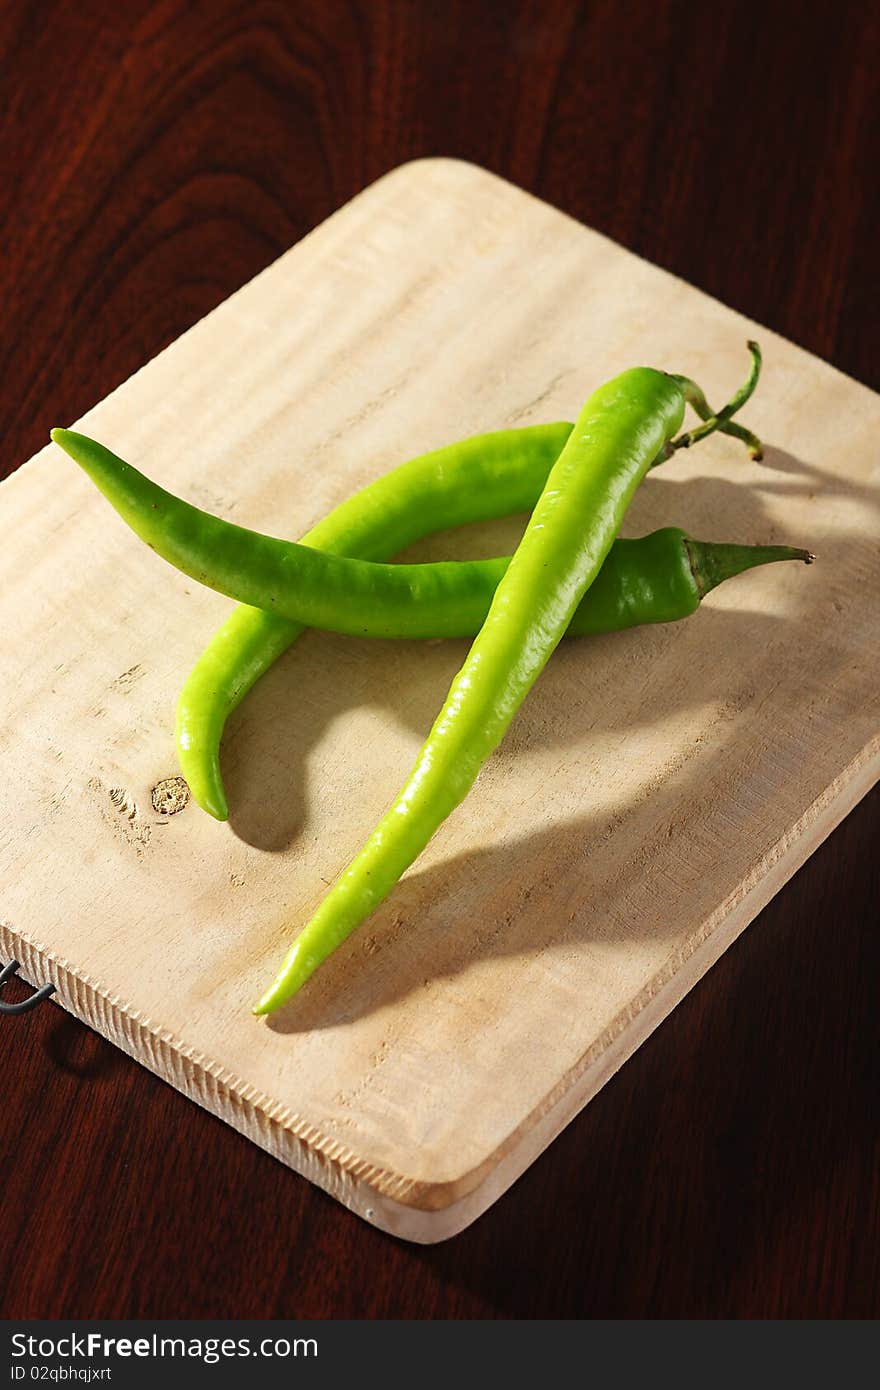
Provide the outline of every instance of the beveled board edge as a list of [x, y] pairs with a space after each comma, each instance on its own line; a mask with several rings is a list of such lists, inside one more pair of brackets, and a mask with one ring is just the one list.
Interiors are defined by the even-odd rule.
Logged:
[[166, 1030], [160, 1029], [44, 947], [0, 920], [0, 951], [20, 962], [22, 977], [34, 985], [54, 983], [54, 1001], [148, 1069], [334, 1197], [359, 1216], [388, 1233], [415, 1243], [432, 1244], [450, 1238], [466, 1228], [505, 1192], [668, 1015], [831, 832], [880, 779], [880, 736], [872, 740], [771, 848], [748, 878], [710, 915], [566, 1075], [493, 1154], [477, 1168], [448, 1183], [424, 1183], [366, 1165], [336, 1143], [330, 1144], [313, 1126], [303, 1126], [263, 1095], [241, 1084]]

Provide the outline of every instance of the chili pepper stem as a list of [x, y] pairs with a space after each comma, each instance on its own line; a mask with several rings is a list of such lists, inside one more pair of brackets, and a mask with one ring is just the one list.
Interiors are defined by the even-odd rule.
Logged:
[[735, 436], [744, 442], [751, 458], [759, 461], [763, 456], [763, 448], [760, 440], [750, 431], [732, 419], [753, 394], [760, 376], [762, 361], [761, 349], [756, 342], [750, 339], [747, 345], [752, 357], [751, 368], [747, 379], [721, 410], [713, 413], [701, 388], [688, 377], [676, 376], [688, 403], [700, 417], [703, 423], [672, 440], [668, 446], [669, 455], [678, 450], [688, 448], [714, 432], [718, 431]]
[[693, 576], [701, 597], [729, 578], [755, 567], [784, 560], [799, 560], [806, 564], [813, 563], [815, 556], [808, 550], [781, 545], [749, 546], [724, 543], [701, 542], [687, 538], [684, 543]]

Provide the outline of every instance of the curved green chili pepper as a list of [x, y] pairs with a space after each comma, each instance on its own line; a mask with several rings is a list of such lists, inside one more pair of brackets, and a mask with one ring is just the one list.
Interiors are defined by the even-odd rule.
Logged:
[[[391, 566], [335, 554], [313, 546], [282, 540], [238, 526], [195, 507], [162, 488], [97, 441], [71, 430], [53, 429], [50, 435], [84, 470], [129, 526], [162, 558], [193, 579], [246, 604], [303, 624], [357, 636], [402, 637], [461, 636], [478, 628], [483, 615], [483, 595], [494, 587], [490, 561], [463, 561]], [[505, 505], [523, 501], [525, 475], [513, 473], [505, 477]], [[664, 441], [663, 456], [690, 443], [693, 433]], [[463, 511], [461, 502], [447, 496], [444, 521]], [[675, 377], [676, 386], [686, 400], [695, 388], [686, 379]], [[402, 513], [398, 519], [400, 536], [413, 526]], [[739, 396], [744, 399], [757, 377], [755, 373]], [[498, 506], [498, 492], [484, 510], [489, 513]], [[559, 458], [573, 445], [570, 433]], [[698, 426], [700, 438], [712, 426]], [[581, 518], [586, 530], [591, 518]]]
[[438, 827], [469, 791], [484, 761], [499, 744], [515, 713], [565, 632], [581, 599], [597, 575], [639, 481], [679, 427], [686, 406], [683, 381], [645, 367], [623, 373], [591, 395], [550, 474], [515, 555], [498, 586], [489, 611], [401, 793], [295, 941], [276, 978], [254, 1008], [259, 1015], [273, 1011], [293, 995], [337, 946], [372, 912], [425, 847]]
[[[198, 509], [163, 489], [96, 441], [71, 431], [53, 430], [52, 436], [80, 465], [131, 528], [162, 558], [190, 577], [230, 597], [305, 625], [350, 635], [389, 638], [462, 637], [479, 631], [507, 561], [492, 560], [453, 561], [413, 564], [383, 564], [344, 556], [248, 530]], [[591, 518], [580, 518], [581, 527], [588, 532]]]
[[51, 437], [79, 464], [131, 529], [163, 559], [191, 578], [231, 598], [307, 625], [355, 636], [398, 637], [457, 636], [479, 625], [480, 595], [486, 589], [485, 561], [440, 562], [432, 564], [387, 565], [343, 556], [249, 530], [208, 513], [171, 494], [96, 441], [73, 431], [54, 429]]
[[[70, 430], [52, 430], [51, 436], [89, 475], [124, 520], [159, 555], [192, 578], [234, 598], [245, 598], [245, 614], [260, 613], [259, 602], [273, 607], [266, 616], [290, 627], [318, 627], [359, 637], [402, 638], [474, 637], [483, 625], [496, 591], [512, 560], [446, 560], [424, 564], [383, 564], [292, 541], [282, 541], [231, 524], [176, 498], [94, 440]], [[805, 559], [807, 552], [786, 546], [744, 546], [693, 540], [675, 527], [666, 527], [636, 541], [615, 540], [594, 583], [571, 620], [568, 633], [576, 637], [688, 617], [711, 588], [735, 574], [773, 560]], [[540, 455], [534, 449], [524, 470], [507, 469], [501, 486], [486, 489], [481, 500], [468, 506], [468, 518], [523, 501], [532, 484]], [[433, 516], [443, 518], [438, 530], [445, 530], [463, 503], [441, 493]], [[419, 524], [402, 514], [392, 518], [393, 546], [398, 549]], [[571, 428], [551, 425], [541, 438], [542, 456], [549, 452], [552, 435]], [[473, 460], [485, 474], [486, 450]], [[308, 535], [320, 539], [320, 523]]]
[[[92, 439], [57, 429], [52, 437], [80, 462], [118, 511], [157, 552], [187, 574], [235, 596], [245, 592], [255, 594], [285, 615], [307, 615], [311, 625], [354, 635], [387, 638], [473, 637], [480, 631], [511, 558], [395, 565], [360, 560], [238, 529], [171, 496]], [[711, 588], [748, 568], [778, 560], [809, 558], [809, 552], [786, 546], [746, 546], [696, 541], [677, 528], [667, 527], [639, 539], [617, 539], [568, 625], [569, 636], [592, 635], [688, 617]], [[250, 546], [234, 570], [225, 565], [218, 540]], [[505, 482], [521, 486], [525, 480], [511, 473]], [[278, 620], [292, 627], [298, 617], [286, 616]], [[485, 506], [502, 504], [500, 491]], [[503, 496], [509, 501], [514, 491], [507, 485]]]
[[[706, 594], [726, 580], [757, 566], [791, 559], [811, 563], [814, 558], [810, 551], [785, 545], [747, 545], [697, 541], [678, 527], [665, 527], [637, 539], [615, 539], [597, 575], [575, 611], [565, 634], [571, 637], [606, 634], [636, 627], [680, 620], [694, 613]], [[475, 637], [484, 623], [497, 588], [510, 565], [512, 556], [460, 565], [461, 585], [444, 589], [442, 629], [418, 633], [423, 637]], [[413, 622], [407, 608], [394, 601], [384, 608], [381, 632], [369, 633], [389, 638], [408, 637]], [[453, 567], [444, 565], [443, 569], [448, 575]]]

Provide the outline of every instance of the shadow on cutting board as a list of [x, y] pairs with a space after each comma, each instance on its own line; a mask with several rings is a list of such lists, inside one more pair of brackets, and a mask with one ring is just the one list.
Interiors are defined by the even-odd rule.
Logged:
[[[719, 903], [720, 868], [707, 880], [700, 854], [690, 861], [677, 856], [675, 879], [665, 872], [655, 891], [644, 891], [656, 878], [656, 865], [680, 823], [688, 825], [708, 786], [727, 786], [733, 807], [742, 759], [728, 747], [729, 720], [721, 719], [709, 748], [704, 744], [679, 751], [659, 781], [647, 780], [628, 801], [511, 839], [498, 834], [492, 843], [420, 869], [414, 865], [370, 919], [334, 952], [300, 994], [265, 1021], [277, 1033], [302, 1033], [333, 1029], [407, 999], [423, 998], [427, 1008], [436, 983], [463, 975], [493, 957], [546, 957], [549, 975], [555, 975], [557, 954], [593, 942], [599, 947], [668, 939], [671, 947], [680, 939], [680, 921], [710, 914]], [[486, 1012], [480, 1026], [491, 1027], [491, 1009], [500, 1003], [490, 988], [485, 994]], [[731, 815], [730, 826], [748, 835], [748, 808], [741, 808], [742, 828]], [[741, 875], [732, 865], [729, 891], [735, 890]], [[529, 864], [527, 882], [516, 866]]]
[[[283, 852], [291, 847], [309, 824], [307, 765], [309, 753], [333, 722], [352, 707], [386, 705], [395, 723], [426, 737], [450, 682], [467, 652], [467, 641], [410, 643], [411, 671], [400, 680], [398, 643], [311, 632], [304, 635], [257, 685], [230, 719], [223, 749], [223, 768], [231, 810], [230, 826], [240, 839], [264, 851]], [[663, 524], [678, 523], [702, 539], [758, 543], [785, 542], [817, 548], [820, 562], [811, 575], [799, 575], [803, 596], [798, 598], [798, 612], [808, 622], [826, 556], [819, 536], [795, 534], [769, 520], [762, 494], [811, 494], [821, 486], [823, 499], [847, 490], [838, 479], [777, 449], [768, 449], [760, 489], [737, 485], [734, 459], [728, 479], [649, 477], [636, 496], [627, 517], [626, 533], [638, 535]], [[686, 622], [576, 641], [577, 661], [588, 651], [605, 664], [616, 656], [630, 681], [636, 644], [653, 656], [695, 625], [704, 643], [720, 632], [727, 644], [773, 641], [772, 619], [748, 613], [717, 610], [711, 601]], [[522, 530], [523, 518], [511, 518], [429, 538], [406, 554], [411, 560], [511, 552]], [[496, 756], [504, 757], [524, 733], [533, 747], [577, 745], [589, 729], [614, 727], [615, 707], [603, 709], [604, 726], [594, 725], [589, 699], [572, 716], [536, 725], [533, 701], [526, 705]], [[652, 717], [658, 719], [686, 706], [725, 696], [718, 686], [696, 690], [684, 680], [662, 690], [652, 690]], [[565, 643], [540, 679], [545, 692], [555, 667], [565, 660]], [[744, 581], [733, 579], [724, 592], [731, 601]], [[864, 500], [867, 490], [852, 487], [853, 495]], [[328, 683], [328, 669], [338, 673], [333, 684]]]

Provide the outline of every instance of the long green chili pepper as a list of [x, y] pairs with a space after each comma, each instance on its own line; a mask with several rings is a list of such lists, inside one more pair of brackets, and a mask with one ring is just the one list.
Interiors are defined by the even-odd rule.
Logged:
[[[511, 556], [481, 560], [398, 565], [359, 561], [324, 550], [316, 560], [317, 578], [309, 573], [311, 546], [271, 541], [271, 545], [294, 550], [303, 582], [304, 596], [294, 585], [279, 592], [277, 603], [282, 612], [309, 612], [315, 625], [350, 634], [387, 638], [473, 637], [478, 633], [488, 613], [497, 587], [511, 563]], [[667, 527], [639, 539], [615, 540], [595, 580], [577, 608], [568, 627], [568, 636], [593, 635], [688, 617], [711, 588], [749, 568], [781, 560], [811, 560], [810, 552], [786, 546], [751, 546], [696, 541], [679, 528]], [[168, 495], [94, 441], [59, 430], [52, 435], [90, 473], [120, 513], [130, 520], [134, 506], [156, 510]], [[333, 576], [334, 608], [319, 624], [316, 605], [329, 605], [319, 580]], [[149, 544], [173, 563], [179, 563], [167, 530]], [[193, 528], [202, 526], [205, 515], [179, 501], [182, 527], [190, 519]], [[213, 581], [234, 592], [258, 581], [242, 577]], [[187, 562], [185, 572], [202, 579], [195, 562]], [[270, 538], [247, 531], [253, 543], [270, 542]], [[207, 554], [207, 543], [199, 538], [197, 554]], [[371, 582], [369, 591], [362, 588], [364, 575]], [[147, 529], [140, 521], [136, 528], [143, 537]], [[308, 597], [313, 586], [319, 597]], [[279, 619], [292, 626], [296, 619]]]
[[[234, 527], [171, 496], [97, 442], [69, 431], [54, 430], [52, 436], [85, 470], [124, 519], [158, 554], [192, 577], [233, 597], [274, 604], [278, 624], [320, 627], [350, 635], [384, 638], [456, 638], [476, 636], [486, 619], [496, 591], [511, 562], [511, 557], [404, 565], [368, 561]], [[596, 578], [572, 616], [567, 632], [570, 636], [595, 635], [692, 615], [707, 592], [726, 579], [758, 565], [786, 559], [809, 560], [809, 552], [786, 546], [749, 546], [698, 541], [670, 526], [638, 539], [614, 541]], [[481, 515], [524, 495], [526, 475], [509, 469], [502, 490], [485, 491]], [[400, 540], [409, 520], [402, 514], [397, 520], [395, 549], [406, 543]], [[442, 530], [462, 503], [446, 500]], [[223, 548], [239, 551], [234, 567]], [[244, 607], [244, 613], [263, 613], [261, 609]], [[485, 469], [485, 452], [476, 461]]]
[[[458, 637], [475, 634], [483, 622], [506, 561], [480, 560], [406, 564], [385, 564], [356, 559], [250, 531], [195, 508], [161, 488], [96, 441], [70, 431], [54, 430], [52, 437], [75, 459], [134, 531], [161, 557], [190, 577], [230, 597], [306, 625], [351, 635], [390, 638]], [[588, 532], [591, 518], [581, 517], [581, 525]]]
[[484, 761], [498, 745], [520, 705], [568, 627], [576, 608], [598, 573], [638, 483], [681, 424], [689, 382], [646, 368], [637, 368], [615, 378], [590, 396], [550, 474], [514, 557], [496, 589], [488, 615], [461, 668], [405, 786], [355, 859], [345, 870], [294, 943], [275, 980], [255, 1006], [256, 1014], [270, 1013], [291, 997], [340, 943], [368, 917], [429, 842], [437, 828], [469, 791]]
[[[498, 572], [486, 561], [441, 562], [432, 564], [386, 565], [340, 555], [309, 545], [277, 539], [236, 525], [198, 509], [160, 487], [98, 442], [70, 430], [54, 429], [50, 436], [80, 465], [131, 528], [160, 556], [190, 577], [241, 602], [300, 623], [348, 634], [387, 637], [461, 636], [477, 630], [485, 613], [485, 595], [493, 590]], [[505, 506], [523, 502], [525, 474], [508, 474], [504, 491]], [[689, 446], [690, 434], [664, 443], [664, 451]], [[444, 523], [464, 508], [447, 496]], [[482, 514], [497, 513], [498, 489]], [[693, 392], [689, 382], [675, 379], [685, 398]], [[401, 514], [398, 535], [413, 527]], [[561, 453], [571, 446], [571, 433]], [[708, 427], [700, 425], [701, 438]]]
[[[355, 636], [400, 637], [456, 636], [479, 624], [479, 595], [486, 590], [485, 561], [440, 562], [431, 564], [388, 565], [342, 556], [243, 528], [196, 508], [165, 490], [99, 443], [73, 431], [55, 429], [51, 436], [83, 469], [131, 529], [162, 558], [189, 577], [232, 598], [307, 625]], [[470, 603], [472, 611], [463, 616], [462, 608]]]

